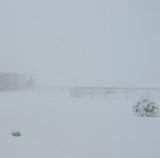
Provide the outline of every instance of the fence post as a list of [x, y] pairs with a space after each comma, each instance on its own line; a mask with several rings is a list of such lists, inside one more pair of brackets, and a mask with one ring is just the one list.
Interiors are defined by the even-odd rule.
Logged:
[[105, 99], [107, 99], [108, 98], [107, 93], [107, 89], [105, 87]]
[[128, 89], [126, 87], [126, 100], [128, 100]]
[[147, 89], [147, 98], [148, 100], [150, 96], [148, 95], [150, 95], [150, 91], [148, 87]]

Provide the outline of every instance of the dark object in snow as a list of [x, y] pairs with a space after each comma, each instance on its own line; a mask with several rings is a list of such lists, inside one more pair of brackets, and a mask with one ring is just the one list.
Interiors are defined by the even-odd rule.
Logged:
[[160, 113], [159, 112], [159, 106], [156, 105], [155, 102], [151, 101], [148, 99], [142, 98], [137, 104], [133, 106], [133, 110], [137, 116], [153, 117], [157, 115], [156, 114]]
[[20, 137], [21, 135], [21, 133], [19, 131], [15, 131], [10, 134], [15, 137]]

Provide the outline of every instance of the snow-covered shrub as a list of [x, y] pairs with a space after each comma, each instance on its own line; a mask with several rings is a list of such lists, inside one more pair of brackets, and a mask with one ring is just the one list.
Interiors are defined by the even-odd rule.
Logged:
[[159, 106], [156, 105], [155, 102], [152, 101], [148, 99], [142, 98], [137, 104], [133, 106], [133, 109], [136, 115], [140, 116], [144, 117], [142, 116], [151, 117], [156, 116], [157, 113], [158, 115], [159, 111]]

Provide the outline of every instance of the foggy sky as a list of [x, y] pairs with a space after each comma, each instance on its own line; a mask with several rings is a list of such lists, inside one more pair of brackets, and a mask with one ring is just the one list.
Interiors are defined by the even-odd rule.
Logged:
[[40, 83], [44, 84], [61, 85], [78, 85], [101, 86], [160, 86], [160, 74], [159, 70], [160, 66], [160, 17], [160, 0], [0, 0], [0, 71], [29, 73]]

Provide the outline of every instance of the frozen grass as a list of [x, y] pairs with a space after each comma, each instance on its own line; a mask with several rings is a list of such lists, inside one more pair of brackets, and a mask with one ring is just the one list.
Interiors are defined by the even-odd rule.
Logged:
[[[106, 157], [113, 158], [160, 158], [160, 151], [159, 149], [160, 143], [159, 135], [160, 131], [159, 122], [160, 122], [159, 117], [147, 118], [136, 117], [132, 111], [132, 107], [136, 102], [138, 100], [120, 100], [86, 99], [76, 99], [64, 97], [55, 97], [49, 92], [37, 92], [21, 92], [1, 93], [0, 98], [1, 102], [0, 107], [0, 150], [1, 148], [0, 157], [7, 158], [36, 158], [45, 158], [43, 157], [52, 158], [108, 158]], [[23, 134], [20, 138], [14, 139], [10, 134], [14, 129], [19, 129]], [[157, 98], [156, 102], [159, 103]]]

